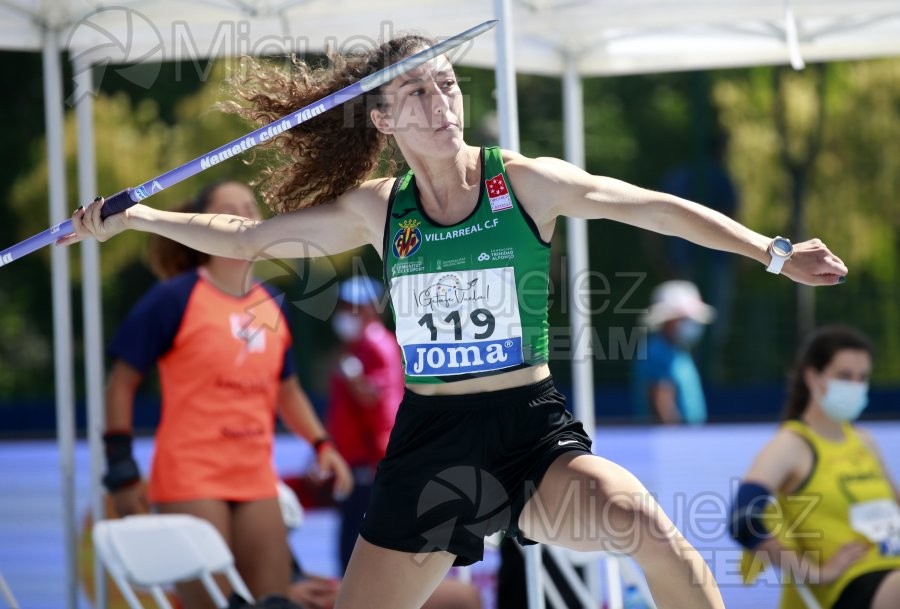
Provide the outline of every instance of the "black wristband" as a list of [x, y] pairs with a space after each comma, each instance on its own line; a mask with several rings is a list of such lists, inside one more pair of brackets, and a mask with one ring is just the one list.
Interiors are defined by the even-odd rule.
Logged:
[[123, 432], [106, 432], [103, 437], [107, 466], [107, 471], [101, 481], [108, 491], [113, 492], [132, 485], [140, 481], [141, 475], [137, 464], [132, 455], [132, 434]]
[[324, 448], [330, 445], [333, 445], [333, 441], [331, 437], [327, 435], [324, 435], [313, 442], [313, 448], [318, 456]]

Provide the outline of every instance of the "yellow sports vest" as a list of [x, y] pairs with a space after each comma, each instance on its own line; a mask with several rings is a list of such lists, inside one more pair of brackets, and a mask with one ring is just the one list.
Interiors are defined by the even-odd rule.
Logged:
[[[824, 565], [842, 545], [855, 541], [870, 543], [870, 550], [864, 558], [849, 567], [838, 580], [829, 584], [807, 586], [825, 609], [834, 604], [847, 584], [860, 575], [879, 570], [900, 568], [900, 512], [891, 485], [877, 457], [848, 423], [843, 424], [844, 441], [833, 441], [822, 437], [800, 421], [787, 421], [783, 427], [805, 439], [813, 451], [813, 467], [808, 477], [796, 491], [786, 495], [778, 494], [776, 506], [771, 504], [765, 518], [767, 526], [784, 546], [806, 556], [813, 563]], [[806, 609], [793, 584], [790, 569], [786, 569], [783, 581], [781, 609]], [[765, 566], [760, 558], [746, 551], [741, 570], [747, 582], [752, 581]]]

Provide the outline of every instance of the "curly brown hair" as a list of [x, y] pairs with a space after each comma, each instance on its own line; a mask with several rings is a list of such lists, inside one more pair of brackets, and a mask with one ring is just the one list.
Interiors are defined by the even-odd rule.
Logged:
[[[276, 162], [263, 170], [258, 186], [262, 199], [274, 213], [282, 213], [327, 202], [361, 183], [379, 170], [385, 175], [393, 175], [397, 169], [396, 153], [389, 139], [375, 128], [371, 121], [369, 111], [384, 104], [381, 87], [348, 101], [305, 122], [262, 144], [276, 153]], [[247, 103], [225, 102], [219, 106], [258, 125], [267, 124], [325, 97], [433, 44], [433, 40], [417, 34], [408, 34], [390, 40], [368, 51], [342, 55], [332, 52], [326, 54], [329, 65], [314, 67], [294, 56], [290, 57], [289, 71], [272, 63], [244, 57], [238, 75], [228, 80], [236, 95]]]

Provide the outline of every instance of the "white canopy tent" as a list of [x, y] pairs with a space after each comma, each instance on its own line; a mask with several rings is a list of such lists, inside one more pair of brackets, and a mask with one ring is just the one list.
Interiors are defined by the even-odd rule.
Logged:
[[[68, 51], [75, 67], [79, 147], [78, 172], [80, 201], [90, 200], [96, 191], [92, 132], [91, 65], [168, 61], [200, 61], [207, 57], [243, 54], [319, 51], [328, 43], [342, 50], [408, 29], [440, 37], [452, 35], [486, 19], [501, 18], [501, 26], [454, 56], [461, 64], [496, 69], [502, 146], [518, 148], [514, 77], [515, 71], [563, 77], [567, 159], [583, 166], [581, 77], [788, 63], [799, 69], [805, 61], [826, 61], [900, 55], [900, 4], [895, 0], [756, 0], [573, 0], [458, 0], [454, 2], [380, 0], [364, 3], [351, 0], [125, 0], [109, 4], [77, 0], [0, 0], [0, 49], [41, 51], [44, 57], [46, 118], [49, 166], [50, 224], [64, 220], [75, 203], [65, 201], [60, 51]], [[55, 249], [52, 255], [56, 393], [62, 476], [70, 609], [75, 606], [75, 537], [72, 456], [74, 441], [69, 282], [66, 250]], [[99, 436], [102, 423], [102, 342], [97, 244], [83, 245], [84, 308], [90, 440], [92, 447], [95, 486], [102, 466]], [[593, 426], [593, 391], [589, 345], [581, 343], [575, 360], [575, 409], [590, 430]], [[587, 267], [587, 243], [585, 222], [568, 220], [570, 272]], [[590, 320], [573, 315], [573, 336], [583, 336]], [[99, 489], [95, 494], [95, 511], [100, 514]]]
[[[580, 75], [614, 75], [786, 63], [793, 53], [813, 62], [896, 55], [900, 50], [900, 4], [892, 0], [758, 0], [752, 3], [741, 0], [510, 0], [518, 71], [561, 76], [566, 68], [566, 55], [575, 56]], [[328, 39], [342, 45], [363, 42], [383, 34], [385, 22], [397, 31], [415, 28], [442, 37], [497, 15], [497, 5], [481, 0], [461, 0], [451, 3], [429, 1], [383, 0], [364, 3], [352, 0], [187, 0], [134, 0], [107, 3], [82, 0], [1, 0], [0, 5], [0, 49], [42, 50], [45, 31], [55, 31], [59, 46], [117, 63], [126, 63], [275, 50], [289, 42], [296, 49], [320, 49]], [[496, 67], [496, 48], [492, 37], [483, 37], [465, 54], [465, 64], [489, 68]], [[196, 48], [183, 44], [188, 30]]]

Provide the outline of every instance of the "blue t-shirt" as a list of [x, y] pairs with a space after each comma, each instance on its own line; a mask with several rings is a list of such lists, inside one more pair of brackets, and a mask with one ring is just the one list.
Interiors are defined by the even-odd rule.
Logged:
[[684, 423], [699, 424], [705, 422], [707, 417], [706, 404], [699, 373], [689, 352], [668, 341], [659, 333], [650, 333], [647, 339], [646, 358], [635, 360], [632, 372], [632, 398], [636, 414], [643, 419], [651, 419], [653, 414], [649, 400], [649, 390], [652, 385], [664, 381], [672, 384], [675, 389], [677, 407]]

